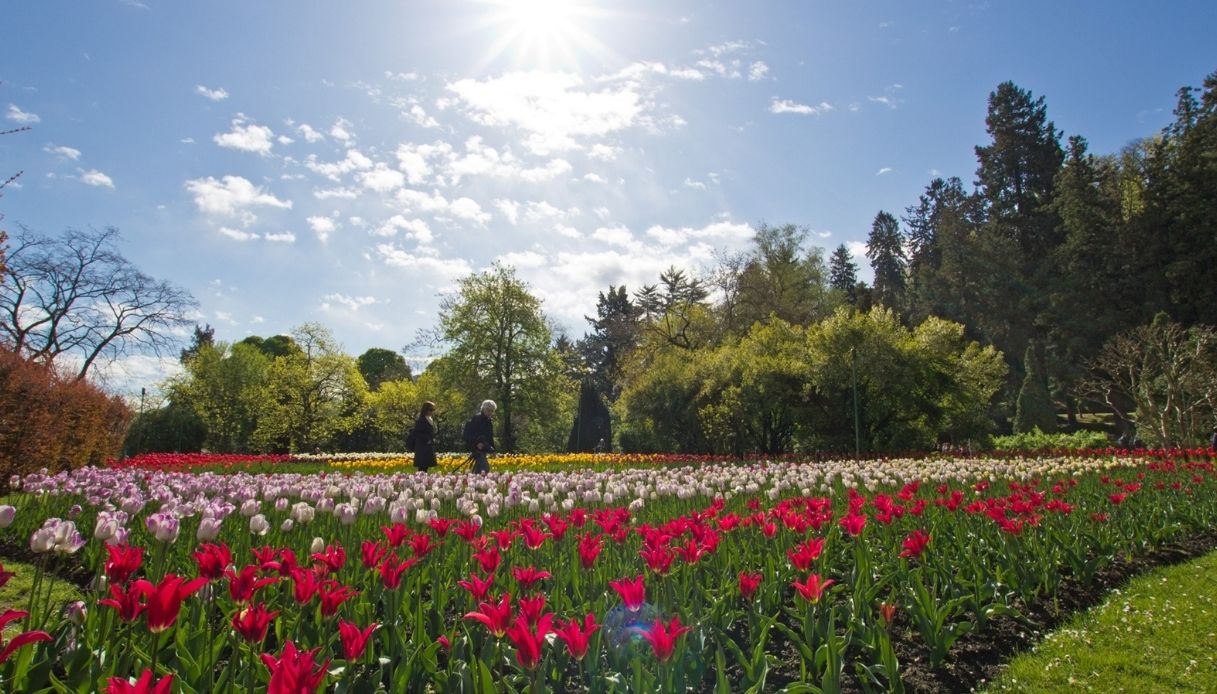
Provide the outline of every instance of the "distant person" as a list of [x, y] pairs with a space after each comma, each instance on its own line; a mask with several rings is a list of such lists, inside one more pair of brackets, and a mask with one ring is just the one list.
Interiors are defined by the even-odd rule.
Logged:
[[594, 448], [594, 453], [599, 454], [606, 452], [606, 443], [604, 438], [600, 438]]
[[1217, 450], [1217, 427], [1214, 427], [1210, 435], [1209, 441], [1209, 445], [1210, 449]]
[[413, 438], [414, 452], [414, 465], [418, 471], [424, 472], [437, 465], [435, 446], [436, 425], [434, 418], [436, 407], [435, 402], [425, 401], [422, 405], [410, 436]]
[[498, 408], [493, 400], [485, 400], [481, 405], [478, 412], [466, 423], [464, 431], [464, 438], [469, 448], [473, 463], [472, 472], [476, 474], [487, 474], [490, 470], [487, 456], [494, 451], [494, 440], [492, 416]]

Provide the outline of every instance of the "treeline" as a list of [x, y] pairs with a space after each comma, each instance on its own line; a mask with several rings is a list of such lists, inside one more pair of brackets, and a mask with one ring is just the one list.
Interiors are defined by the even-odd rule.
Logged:
[[[993, 432], [1050, 432], [1088, 410], [1110, 411], [1127, 437], [1136, 421], [1143, 441], [1165, 445], [1201, 443], [1212, 425], [1217, 392], [1213, 325], [1217, 316], [1217, 75], [1207, 78], [1202, 89], [1181, 88], [1172, 125], [1113, 154], [1093, 155], [1080, 135], [1065, 137], [1049, 119], [1045, 100], [1009, 82], [990, 93], [986, 123], [990, 141], [975, 148], [978, 167], [970, 186], [957, 177], [934, 179], [902, 215], [879, 211], [866, 242], [873, 283], [858, 282], [858, 264], [844, 245], [825, 257], [798, 225], [760, 226], [750, 248], [696, 272], [671, 267], [651, 286], [602, 290], [585, 336], [575, 342], [555, 332], [536, 299], [510, 268], [498, 266], [465, 279], [441, 307], [439, 325], [428, 344], [438, 356], [423, 373], [378, 379], [356, 359], [342, 355], [318, 326], [304, 326], [294, 337], [203, 345], [187, 361], [187, 376], [170, 387], [170, 406], [149, 415], [198, 424], [199, 444], [215, 450], [399, 449], [421, 399], [440, 402], [445, 447], [458, 448], [459, 425], [483, 397], [498, 400], [502, 450], [591, 449], [599, 444], [630, 450], [777, 454], [797, 450], [897, 451], [984, 440]], [[146, 419], [145, 437], [172, 429]], [[386, 362], [401, 359], [394, 351], [380, 350]]]

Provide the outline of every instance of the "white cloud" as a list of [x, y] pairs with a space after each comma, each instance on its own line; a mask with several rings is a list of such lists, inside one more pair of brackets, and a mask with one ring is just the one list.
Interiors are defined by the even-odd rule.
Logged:
[[497, 257], [496, 261], [508, 266], [520, 269], [534, 269], [544, 267], [547, 261], [546, 257], [534, 251], [521, 251], [519, 252], [510, 252]]
[[52, 144], [48, 144], [42, 149], [46, 152], [74, 161], [78, 159], [81, 155], [81, 151], [71, 147], [65, 146], [55, 146]]
[[364, 186], [374, 191], [383, 193], [391, 191], [401, 187], [405, 184], [406, 178], [401, 172], [387, 167], [383, 162], [378, 162], [373, 170], [360, 173], [357, 177]]
[[436, 278], [447, 283], [472, 273], [471, 265], [463, 258], [444, 259], [432, 256], [412, 254], [390, 243], [376, 245], [377, 255], [389, 266], [402, 268], [416, 274], [418, 279]]
[[834, 110], [833, 106], [825, 101], [815, 106], [796, 102], [789, 100], [773, 97], [769, 110], [773, 114], [791, 113], [803, 115], [819, 115]]
[[285, 135], [281, 135], [276, 138], [276, 142], [282, 145], [288, 145], [294, 143], [294, 139]]
[[28, 125], [42, 121], [38, 115], [30, 112], [26, 112], [10, 102], [6, 116], [7, 119], [23, 125]]
[[329, 310], [332, 304], [339, 304], [346, 307], [352, 312], [357, 312], [360, 308], [383, 302], [372, 296], [357, 296], [353, 297], [338, 293], [324, 295], [321, 307], [324, 310]]
[[359, 192], [355, 189], [347, 187], [334, 187], [336, 188], [316, 189], [313, 192], [314, 197], [320, 200], [325, 200], [333, 198], [342, 199], [355, 199], [359, 196]]
[[439, 215], [448, 215], [482, 225], [490, 221], [491, 215], [483, 210], [479, 204], [471, 198], [463, 197], [449, 201], [437, 191], [433, 191], [430, 195], [413, 189], [403, 188], [397, 192], [396, 199], [400, 202], [409, 210], [417, 212], [427, 212]]
[[855, 259], [862, 258], [866, 258], [867, 246], [864, 242], [856, 241], [846, 241], [845, 244], [851, 255]]
[[609, 227], [601, 227], [592, 232], [591, 237], [609, 244], [622, 246], [627, 248], [632, 246], [634, 242], [633, 236], [627, 227], [619, 224]]
[[199, 95], [212, 101], [221, 101], [228, 98], [229, 94], [225, 89], [221, 88], [211, 89], [203, 85], [196, 85], [195, 92]]
[[669, 228], [659, 225], [655, 225], [647, 229], [645, 233], [663, 246], [672, 246], [695, 241], [707, 241], [712, 240], [726, 242], [742, 242], [754, 237], [755, 231], [748, 223], [736, 223], [728, 221], [721, 221], [712, 223], [700, 228], [683, 227], [679, 228]]
[[607, 221], [611, 216], [611, 212], [608, 208], [603, 206], [599, 206], [594, 209], [593, 212], [601, 221]]
[[318, 162], [316, 154], [310, 154], [304, 164], [306, 168], [331, 180], [336, 182], [340, 181], [342, 176], [357, 170], [364, 170], [372, 168], [373, 161], [356, 149], [352, 148], [347, 150], [343, 160], [336, 162]]
[[273, 133], [270, 128], [249, 123], [244, 116], [238, 115], [232, 122], [233, 129], [226, 133], [215, 134], [213, 141], [220, 147], [255, 153], [264, 156], [270, 154], [273, 144]]
[[689, 188], [697, 189], [702, 190], [706, 190], [707, 188], [706, 184], [703, 182], [695, 180], [687, 176], [684, 181], [684, 185]]
[[768, 73], [769, 69], [768, 65], [762, 61], [754, 61], [749, 68], [748, 79], [751, 81], [759, 81], [765, 79]]
[[728, 79], [739, 79], [741, 75], [742, 62], [738, 59], [732, 60], [727, 63], [717, 60], [702, 59], [695, 64], [703, 69]]
[[889, 173], [895, 170], [891, 167], [882, 167], [877, 171], [876, 176], [881, 176]]
[[420, 104], [413, 104], [410, 108], [408, 113], [415, 124], [425, 128], [434, 128], [439, 127], [439, 123], [424, 110]]
[[337, 229], [335, 220], [324, 216], [310, 216], [305, 220], [321, 242], [325, 243], [328, 239], [329, 235]]
[[271, 242], [294, 243], [296, 240], [296, 235], [290, 231], [285, 231], [278, 233], [267, 233], [262, 236], [267, 241]]
[[228, 175], [219, 180], [212, 177], [190, 180], [185, 183], [185, 187], [194, 197], [194, 201], [200, 212], [209, 215], [240, 218], [247, 225], [253, 222], [256, 218], [249, 208], [261, 206], [285, 209], [292, 209], [291, 200], [281, 200], [243, 177]]
[[111, 189], [115, 188], [111, 178], [104, 173], [95, 169], [86, 170], [80, 171], [80, 180], [87, 185], [98, 187], [106, 187]]
[[449, 212], [459, 218], [474, 222], [483, 225], [491, 219], [491, 215], [483, 211], [479, 204], [470, 198], [466, 197], [462, 197], [452, 201], [449, 207]]
[[601, 184], [607, 183], [606, 179], [597, 174], [593, 173], [586, 173], [582, 178], [587, 181], [594, 183]]
[[575, 239], [582, 239], [583, 235], [575, 228], [567, 225], [558, 224], [554, 226], [553, 231], [558, 234], [565, 237]]
[[193, 137], [180, 138], [179, 142], [183, 144], [194, 144], [195, 142]]
[[604, 160], [613, 160], [621, 153], [621, 148], [598, 143], [594, 145], [588, 150], [587, 154], [590, 158]]
[[302, 123], [297, 128], [297, 132], [309, 143], [315, 143], [325, 139], [323, 134], [319, 132], [307, 124]]
[[395, 236], [399, 230], [407, 230], [407, 237], [415, 240], [422, 244], [432, 243], [434, 236], [432, 231], [425, 221], [418, 219], [408, 219], [401, 215], [395, 215], [370, 232], [375, 235], [388, 237]]
[[349, 128], [354, 124], [344, 118], [339, 117], [330, 129], [329, 134], [333, 137], [345, 143], [351, 141], [354, 137]]
[[741, 40], [730, 40], [719, 44], [709, 46], [706, 50], [715, 56], [719, 56], [744, 50], [749, 48], [749, 43]]
[[218, 229], [219, 233], [232, 239], [243, 242], [259, 238], [258, 233], [248, 232], [223, 226]]
[[483, 81], [464, 79], [447, 85], [447, 89], [458, 97], [467, 116], [481, 125], [517, 128], [527, 133], [526, 144], [533, 153], [544, 156], [551, 152], [577, 148], [576, 137], [599, 137], [628, 128], [638, 123], [645, 106], [642, 97], [632, 85], [622, 85], [594, 91], [584, 88], [582, 79], [576, 75], [554, 72], [532, 71], [510, 73]]

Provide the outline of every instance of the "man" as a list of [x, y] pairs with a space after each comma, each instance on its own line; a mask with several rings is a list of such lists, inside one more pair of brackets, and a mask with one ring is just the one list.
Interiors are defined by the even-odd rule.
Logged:
[[474, 461], [472, 472], [479, 474], [487, 474], [490, 469], [488, 461], [488, 454], [494, 452], [494, 441], [492, 417], [497, 408], [496, 402], [487, 399], [481, 405], [479, 413], [473, 416], [466, 425], [464, 435]]

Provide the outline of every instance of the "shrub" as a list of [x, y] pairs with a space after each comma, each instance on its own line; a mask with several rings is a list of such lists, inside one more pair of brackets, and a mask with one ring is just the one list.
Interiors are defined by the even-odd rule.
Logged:
[[1045, 433], [1036, 427], [1028, 432], [1005, 436], [997, 436], [993, 438], [993, 449], [1000, 451], [1028, 451], [1099, 448], [1108, 446], [1110, 443], [1106, 433], [1084, 430], [1068, 434], [1062, 433]]
[[103, 463], [107, 458], [118, 453], [131, 417], [131, 410], [119, 398], [111, 396], [86, 381], [63, 377], [50, 367], [30, 361], [7, 349], [0, 348], [0, 486], [14, 473], [27, 473], [44, 467], [56, 471]]

